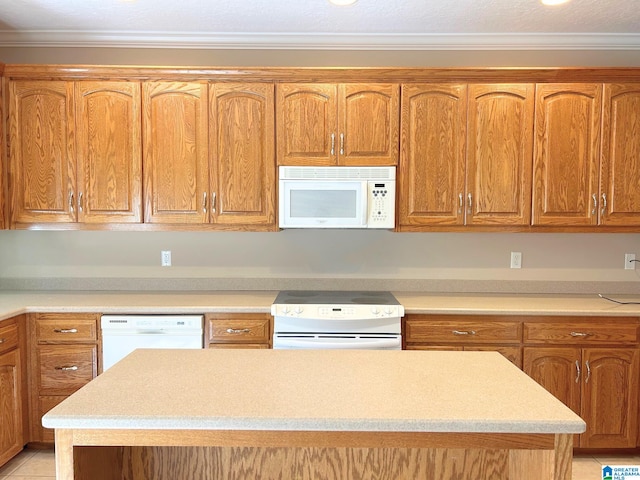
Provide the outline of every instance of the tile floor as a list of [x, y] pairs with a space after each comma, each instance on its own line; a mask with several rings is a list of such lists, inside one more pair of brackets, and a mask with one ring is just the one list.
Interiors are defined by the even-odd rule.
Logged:
[[[55, 480], [55, 471], [54, 454], [52, 450], [29, 450], [24, 451], [0, 469], [0, 480]], [[602, 480], [601, 471], [601, 465], [640, 465], [640, 455], [632, 456], [614, 456], [598, 455], [594, 456], [578, 455], [574, 457], [573, 470], [573, 480]]]

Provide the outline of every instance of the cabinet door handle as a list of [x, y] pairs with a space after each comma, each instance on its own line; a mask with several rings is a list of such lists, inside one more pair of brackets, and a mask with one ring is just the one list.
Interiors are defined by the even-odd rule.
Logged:
[[74, 365], [69, 365], [71, 366], [59, 366], [55, 367], [55, 370], [66, 371], [76, 371], [78, 370], [78, 366]]
[[340, 155], [344, 155], [344, 133], [340, 133]]
[[78, 207], [80, 212], [84, 211], [83, 210], [83, 192], [80, 192], [79, 194]]
[[462, 212], [463, 204], [463, 194], [461, 193], [460, 192], [458, 196], [459, 200], [459, 204], [458, 213], [460, 213]]
[[204, 192], [203, 195], [203, 212], [206, 213], [207, 211], [207, 192]]
[[601, 214], [603, 217], [606, 213], [607, 201], [606, 197], [606, 193], [602, 193], [601, 199], [602, 197], [602, 203]]
[[592, 215], [595, 215], [597, 211], [597, 197], [595, 193], [593, 195], [592, 193], [593, 208], [591, 212]]
[[211, 197], [211, 212], [214, 213], [216, 212], [216, 192], [212, 192]]
[[575, 383], [579, 383], [579, 380], [581, 375], [581, 371], [580, 364], [578, 360], [575, 361], [576, 371], [577, 372], [576, 374]]
[[585, 363], [587, 371], [587, 375], [585, 381], [585, 383], [588, 383], [591, 375], [591, 371], [590, 362], [587, 360]]
[[247, 328], [241, 329], [236, 329], [228, 328], [226, 331], [227, 333], [232, 334], [241, 334], [250, 333], [251, 331], [251, 330]]
[[585, 338], [590, 336], [593, 334], [586, 332], [579, 332], [573, 331], [569, 334], [573, 337], [578, 337]]
[[469, 192], [467, 196], [468, 204], [468, 209], [467, 213], [470, 214], [472, 213], [472, 194], [470, 193]]
[[78, 330], [76, 328], [72, 328], [70, 329], [54, 329], [53, 331], [56, 333], [69, 334], [73, 334], [78, 333]]
[[459, 335], [457, 336], [464, 335], [475, 335], [476, 333], [476, 331], [472, 330], [466, 331], [454, 330], [452, 331], [453, 335]]
[[71, 192], [69, 194], [69, 208], [71, 212], [74, 212], [74, 194], [75, 193]]
[[332, 133], [331, 136], [331, 148], [330, 153], [332, 156], [335, 155], [335, 133]]
[[1, 344], [5, 343], [6, 339], [4, 338], [0, 338], [0, 344]]

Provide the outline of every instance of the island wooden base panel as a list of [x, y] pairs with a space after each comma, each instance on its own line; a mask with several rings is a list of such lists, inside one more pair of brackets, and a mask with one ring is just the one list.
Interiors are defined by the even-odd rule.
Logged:
[[377, 479], [412, 480], [419, 478], [470, 480], [490, 479], [495, 480], [571, 480], [571, 435], [557, 435], [555, 448], [551, 450], [526, 449], [462, 448], [363, 448], [341, 447], [334, 448], [300, 447], [210, 447], [140, 446], [122, 447], [77, 446], [56, 451], [58, 480], [174, 480], [179, 479], [204, 480], [223, 479], [228, 480], [269, 479], [337, 479], [346, 480]]

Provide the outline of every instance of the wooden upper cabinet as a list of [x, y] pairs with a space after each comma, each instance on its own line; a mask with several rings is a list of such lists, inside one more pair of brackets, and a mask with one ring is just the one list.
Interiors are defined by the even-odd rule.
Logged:
[[274, 84], [244, 84], [220, 83], [210, 85], [210, 145], [212, 161], [211, 166], [211, 221], [216, 224], [231, 225], [249, 224], [254, 225], [275, 225], [275, 192], [274, 111]]
[[624, 226], [640, 226], [640, 84], [604, 84], [603, 124], [600, 187], [600, 221], [601, 225]]
[[332, 84], [278, 84], [276, 90], [277, 159], [279, 165], [334, 165], [337, 161], [336, 153], [337, 103], [337, 86]]
[[602, 84], [539, 84], [536, 88], [536, 114], [535, 125], [533, 206], [532, 221], [533, 225], [578, 226], [596, 225], [598, 219], [600, 128], [602, 105]]
[[467, 109], [467, 86], [450, 84], [403, 85], [402, 93], [401, 136], [401, 155], [398, 182], [399, 197], [398, 201], [399, 225], [455, 225], [462, 224], [464, 217], [465, 146]]
[[338, 117], [338, 163], [346, 165], [398, 165], [399, 152], [399, 84], [341, 84], [339, 88]]
[[498, 85], [486, 85], [469, 85], [467, 166], [466, 171], [466, 225], [529, 225], [531, 218], [531, 190], [532, 174], [534, 103], [534, 84]]
[[315, 84], [278, 84], [276, 92], [277, 156], [279, 165], [394, 165], [398, 164], [399, 120], [399, 84]]
[[11, 224], [43, 222], [76, 222], [75, 193], [75, 177], [74, 112], [73, 82], [57, 81], [10, 81], [9, 86], [9, 170], [11, 174], [10, 196], [11, 200]]
[[143, 164], [145, 211], [145, 223], [203, 223], [208, 220], [208, 201], [206, 194], [209, 181], [208, 158], [208, 100], [206, 83], [147, 82], [143, 84]]
[[76, 87], [78, 162], [78, 220], [87, 223], [132, 222], [142, 222], [142, 206], [141, 202], [142, 182], [140, 84], [127, 82], [101, 82], [79, 82]]

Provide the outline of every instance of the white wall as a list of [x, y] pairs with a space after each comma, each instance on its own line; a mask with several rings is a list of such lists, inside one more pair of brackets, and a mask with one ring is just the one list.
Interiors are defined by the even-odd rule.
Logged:
[[[118, 288], [140, 282], [140, 288], [187, 288], [188, 284], [198, 289], [216, 288], [228, 284], [228, 288], [260, 288], [265, 285], [273, 285], [273, 289], [284, 288], [278, 279], [299, 279], [285, 285], [292, 288], [300, 286], [295, 282], [318, 278], [324, 286], [339, 278], [356, 286], [361, 279], [375, 279], [380, 288], [445, 291], [539, 291], [552, 293], [558, 289], [571, 292], [599, 290], [611, 293], [640, 291], [637, 272], [623, 269], [625, 253], [635, 253], [640, 260], [640, 234], [397, 233], [386, 231], [289, 230], [268, 233], [226, 232], [180, 232], [0, 231], [0, 278], [7, 289], [17, 280], [41, 279], [47, 282], [35, 284], [49, 288]], [[510, 251], [523, 252], [523, 269], [509, 269]], [[160, 267], [160, 250], [172, 250], [172, 267]], [[158, 279], [173, 279], [168, 283], [158, 283]], [[215, 279], [225, 279], [226, 283], [210, 282]], [[128, 279], [120, 286], [115, 279]]]
[[[348, 287], [357, 286], [454, 291], [513, 291], [640, 292], [637, 272], [623, 270], [624, 253], [635, 253], [640, 259], [640, 234], [521, 234], [499, 233], [401, 233], [366, 231], [288, 231], [273, 233], [200, 232], [68, 232], [0, 231], [0, 288], [257, 288]], [[426, 67], [493, 66], [640, 66], [640, 55], [635, 51], [419, 51], [405, 52], [291, 51], [193, 50], [68, 48], [64, 49], [0, 48], [0, 61], [7, 63], [109, 64], [236, 66], [418, 66]], [[523, 269], [509, 270], [510, 251], [523, 252]], [[160, 267], [160, 252], [164, 249], [172, 250], [174, 267]], [[362, 279], [376, 279], [376, 283], [363, 283]]]

